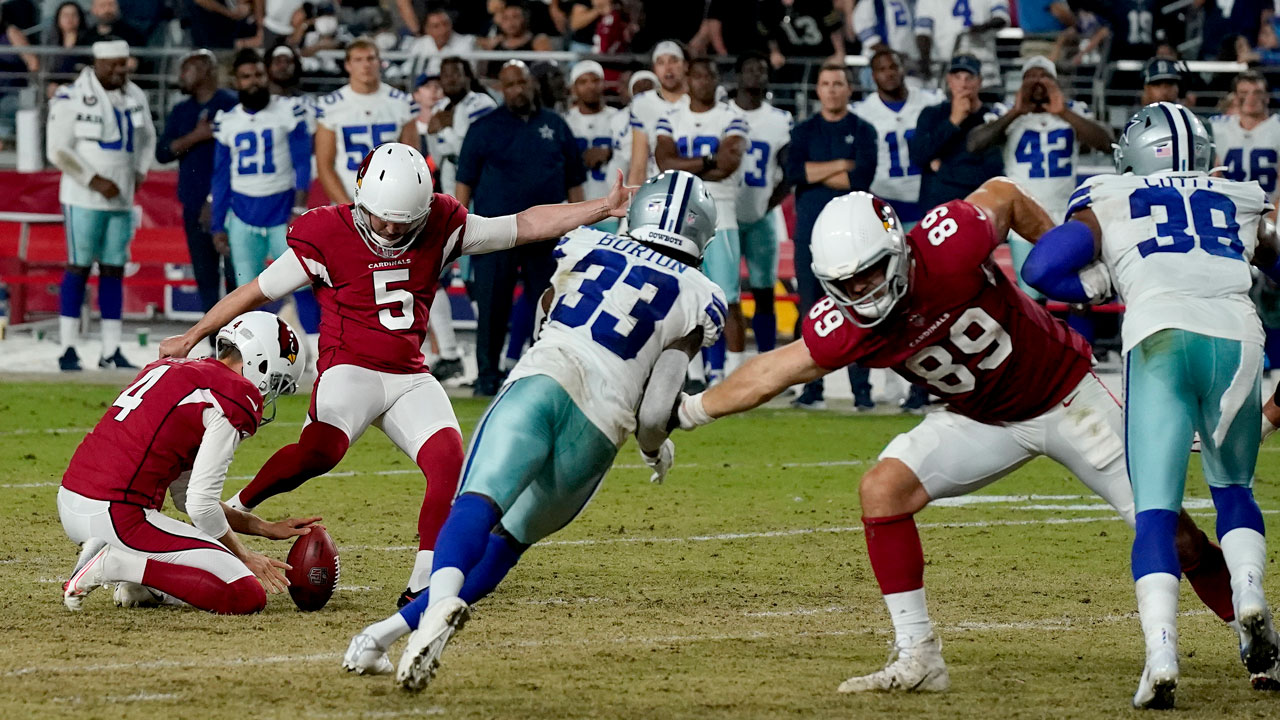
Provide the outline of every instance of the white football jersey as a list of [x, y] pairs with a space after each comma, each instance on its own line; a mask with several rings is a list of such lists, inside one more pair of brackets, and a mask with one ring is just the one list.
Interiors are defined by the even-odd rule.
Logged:
[[618, 170], [623, 173], [624, 180], [628, 177], [629, 173], [632, 145], [632, 129], [630, 121], [630, 108], [622, 108], [611, 118], [611, 132], [613, 140], [613, 154], [609, 166], [608, 174], [611, 183]]
[[[1013, 121], [1006, 130], [1006, 141], [1003, 154], [1005, 175], [1015, 180], [1045, 207], [1055, 222], [1062, 221], [1067, 205], [1067, 201], [1076, 185], [1076, 172], [1079, 144], [1074, 130], [1066, 120], [1047, 112], [1024, 114]], [[1071, 110], [1082, 117], [1091, 118], [1091, 113], [1086, 105], [1073, 101], [1068, 104]], [[994, 120], [1008, 112], [1011, 108], [1003, 104], [996, 104], [994, 113], [987, 116], [986, 121]]]
[[1126, 306], [1122, 335], [1125, 353], [1158, 330], [1176, 328], [1214, 337], [1263, 343], [1263, 332], [1257, 311], [1248, 294], [1252, 284], [1251, 261], [1256, 246], [1259, 223], [1267, 200], [1257, 182], [1234, 182], [1197, 173], [1164, 172], [1148, 176], [1104, 175], [1089, 178], [1071, 196], [1069, 213], [1092, 207], [1103, 232], [1102, 257]]
[[295, 188], [296, 181], [288, 137], [301, 124], [306, 127], [306, 107], [292, 98], [273, 96], [265, 108], [255, 113], [247, 112], [242, 104], [218, 113], [214, 122], [214, 140], [230, 150], [230, 188], [232, 192], [249, 197], [267, 197]]
[[[656, 135], [672, 137], [680, 155], [687, 158], [708, 156], [716, 154], [723, 139], [735, 136], [749, 138], [749, 128], [745, 113], [735, 105], [725, 102], [718, 102], [705, 112], [694, 112], [687, 104], [672, 110], [657, 123]], [[717, 230], [737, 229], [736, 200], [747, 160], [744, 155], [743, 164], [727, 179], [716, 181], [703, 181], [708, 193], [716, 203], [717, 213]]]
[[1224, 176], [1234, 181], [1257, 181], [1269, 198], [1275, 198], [1277, 189], [1278, 155], [1280, 151], [1280, 116], [1272, 115], [1251, 130], [1246, 130], [1242, 127], [1238, 116], [1215, 116], [1211, 121], [1216, 156], [1215, 165], [1227, 166]]
[[[590, 147], [602, 147], [612, 149], [614, 144], [614, 118], [623, 112], [605, 105], [600, 113], [584, 114], [576, 107], [570, 109], [565, 115], [565, 120], [574, 136], [580, 151], [584, 152]], [[583, 185], [584, 199], [602, 198], [607, 196], [612, 182], [609, 172], [611, 164], [611, 159], [595, 169], [587, 169], [586, 180]]]
[[953, 55], [962, 52], [971, 53], [981, 61], [984, 86], [998, 83], [1000, 76], [995, 54], [994, 33], [985, 33], [986, 37], [973, 36], [967, 33], [967, 29], [999, 17], [1009, 21], [1011, 17], [1008, 0], [917, 0], [915, 27], [917, 35], [932, 37], [932, 48], [931, 57], [934, 62], [949, 62]]
[[[440, 192], [451, 195], [455, 195], [457, 163], [463, 142], [471, 124], [491, 111], [496, 107], [496, 102], [486, 93], [472, 91], [466, 94], [457, 104], [453, 112], [452, 126], [442, 129], [439, 133], [427, 136], [429, 147], [438, 167], [441, 180]], [[448, 108], [451, 102], [447, 97], [441, 99], [433, 108], [436, 113]]]
[[368, 94], [356, 93], [349, 84], [318, 100], [315, 107], [317, 124], [334, 132], [336, 139], [335, 169], [346, 187], [349, 195], [354, 196], [356, 173], [365, 156], [375, 147], [383, 143], [398, 141], [402, 128], [418, 114], [418, 106], [411, 96], [385, 83], [380, 83], [377, 90]]
[[656, 147], [658, 122], [674, 109], [688, 106], [689, 98], [687, 94], [683, 95], [675, 102], [668, 102], [656, 89], [643, 92], [633, 98], [629, 111], [629, 119], [632, 129], [644, 132], [648, 142], [649, 160], [645, 178], [652, 178], [659, 173], [654, 157]]
[[874, 127], [878, 142], [876, 172], [870, 189], [872, 193], [882, 198], [909, 203], [918, 203], [921, 183], [920, 169], [910, 162], [908, 142], [914, 133], [920, 113], [925, 108], [939, 103], [945, 98], [939, 93], [922, 89], [912, 89], [901, 107], [896, 110], [887, 105], [877, 92], [851, 106], [851, 111]]
[[59, 188], [59, 203], [78, 207], [105, 210], [126, 210], [132, 208], [137, 183], [144, 177], [153, 160], [156, 135], [146, 98], [141, 92], [106, 91], [112, 105], [112, 116], [105, 119], [116, 124], [120, 133], [120, 139], [109, 143], [77, 136], [79, 120], [104, 117], [97, 97], [80, 95], [73, 84], [60, 86], [50, 101], [46, 143], [46, 151], [50, 159], [61, 150], [77, 157], [76, 164], [86, 165], [86, 179], [95, 174], [112, 181], [119, 190], [119, 194], [110, 199], [76, 180], [68, 173], [62, 173]]
[[782, 169], [779, 163], [779, 152], [789, 144], [794, 121], [791, 113], [764, 102], [759, 108], [750, 111], [742, 110], [748, 125], [748, 146], [742, 161], [742, 184], [740, 188], [736, 206], [737, 219], [740, 224], [754, 223], [764, 217], [768, 210], [768, 204], [775, 188], [782, 179]]
[[727, 309], [723, 291], [697, 270], [630, 239], [589, 228], [578, 228], [562, 238], [553, 253], [558, 263], [551, 283], [557, 294], [537, 342], [521, 358], [508, 377], [508, 382], [534, 375], [546, 375], [558, 381], [589, 420], [620, 447], [636, 427], [636, 414], [655, 363], [666, 348], [695, 331], [701, 331], [703, 348], [712, 344], [721, 334]]
[[[883, 44], [910, 59], [918, 59], [919, 53], [915, 38], [916, 33], [913, 15], [913, 3], [903, 0], [859, 0], [852, 15], [851, 25], [862, 46], [862, 54], [869, 58], [874, 52], [875, 46]], [[877, 17], [877, 5], [882, 16]]]

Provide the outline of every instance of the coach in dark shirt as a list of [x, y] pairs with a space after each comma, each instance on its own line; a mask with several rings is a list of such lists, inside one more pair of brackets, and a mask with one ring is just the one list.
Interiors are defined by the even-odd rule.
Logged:
[[[465, 207], [474, 200], [473, 209], [480, 216], [495, 217], [517, 213], [536, 205], [581, 201], [586, 174], [574, 136], [560, 116], [536, 105], [534, 84], [527, 67], [521, 61], [509, 61], [498, 76], [505, 103], [471, 125], [458, 157], [456, 197]], [[523, 282], [525, 299], [536, 300], [549, 285], [555, 265], [552, 255], [554, 239], [509, 250], [475, 256], [471, 260], [474, 277], [473, 294], [478, 307], [477, 328], [477, 361], [479, 374], [474, 387], [477, 396], [495, 395], [503, 379], [499, 361], [512, 309], [512, 298], [517, 278]], [[528, 317], [517, 318], [512, 335], [524, 335], [532, 326], [533, 301], [526, 303]]]
[[[796, 228], [794, 242], [794, 264], [802, 317], [823, 293], [812, 271], [811, 235], [816, 218], [831, 199], [855, 191], [868, 191], [875, 174], [877, 153], [877, 136], [872, 126], [848, 110], [851, 92], [848, 70], [841, 64], [823, 65], [818, 77], [817, 92], [822, 111], [796, 126], [793, 131], [786, 166], [786, 180], [795, 186]], [[866, 371], [851, 368], [850, 377], [857, 407], [871, 406], [870, 389]], [[796, 404], [813, 408], [822, 407], [823, 381], [817, 380], [807, 386]]]
[[[184, 229], [202, 306], [206, 312], [217, 302], [221, 257], [213, 244], [207, 225], [201, 218], [211, 186], [215, 145], [211, 126], [218, 111], [231, 109], [239, 103], [238, 96], [230, 91], [218, 88], [217, 71], [213, 55], [207, 51], [198, 51], [184, 59], [180, 67], [179, 86], [189, 98], [175, 105], [165, 123], [163, 133], [156, 145], [155, 156], [159, 163], [179, 162], [178, 197], [183, 209]], [[233, 287], [231, 264], [226, 262], [227, 286]]]
[[908, 141], [911, 163], [921, 169], [921, 190], [919, 206], [923, 212], [939, 204], [965, 197], [987, 180], [1003, 173], [1002, 146], [995, 145], [978, 152], [969, 152], [965, 146], [969, 132], [983, 124], [986, 115], [995, 111], [980, 101], [978, 94], [981, 85], [980, 62], [972, 55], [957, 55], [952, 59], [946, 80], [950, 96], [949, 101], [924, 109], [918, 119], [915, 133]]

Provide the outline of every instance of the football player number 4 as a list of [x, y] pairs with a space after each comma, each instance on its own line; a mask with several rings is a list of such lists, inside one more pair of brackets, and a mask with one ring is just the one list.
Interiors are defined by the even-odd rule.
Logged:
[[[412, 327], [414, 321], [413, 312], [413, 296], [408, 290], [388, 287], [393, 283], [407, 282], [411, 276], [408, 267], [399, 269], [375, 271], [372, 276], [374, 286], [375, 304], [379, 306], [378, 319], [383, 326], [391, 330], [404, 330]], [[389, 304], [396, 307], [381, 307]]]
[[170, 368], [170, 365], [161, 365], [152, 369], [123, 391], [119, 397], [114, 401], [112, 406], [122, 408], [113, 419], [123, 422], [131, 412], [141, 404], [147, 391], [151, 389]]

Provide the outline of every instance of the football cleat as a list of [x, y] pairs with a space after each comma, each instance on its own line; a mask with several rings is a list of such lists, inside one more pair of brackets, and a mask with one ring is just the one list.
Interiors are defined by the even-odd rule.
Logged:
[[349, 672], [353, 672], [359, 675], [379, 675], [392, 673], [394, 669], [388, 657], [386, 650], [379, 645], [373, 636], [363, 632], [353, 637], [343, 657], [342, 667]]
[[852, 693], [872, 691], [943, 692], [949, 689], [949, 675], [941, 653], [941, 641], [931, 632], [929, 635], [913, 644], [904, 646], [894, 643], [885, 667], [881, 670], [865, 676], [852, 677], [842, 683], [837, 690], [842, 693]]
[[81, 611], [83, 599], [93, 590], [104, 585], [106, 580], [103, 570], [105, 555], [112, 549], [104, 544], [96, 553], [80, 566], [63, 587], [63, 601], [67, 608], [73, 611]]
[[1266, 671], [1251, 674], [1250, 681], [1252, 688], [1259, 691], [1280, 691], [1280, 661], [1279, 661]]
[[461, 358], [451, 358], [453, 359], [439, 358], [430, 368], [432, 374], [440, 383], [456, 377], [461, 377], [464, 373], [464, 369]]
[[1175, 702], [1175, 693], [1179, 674], [1178, 661], [1175, 650], [1169, 648], [1163, 648], [1148, 657], [1136, 692], [1132, 701], [1133, 707], [1139, 709], [1173, 709]]
[[827, 407], [821, 390], [816, 389], [806, 386], [798, 397], [790, 402], [791, 407], [799, 409], [814, 410], [826, 410]]
[[138, 369], [138, 366], [134, 365], [123, 355], [121, 350], [117, 349], [114, 354], [109, 357], [101, 357], [97, 366], [101, 369], [113, 368], [120, 369]]
[[1240, 657], [1246, 668], [1252, 674], [1263, 673], [1273, 668], [1280, 657], [1280, 640], [1272, 626], [1271, 615], [1260, 592], [1256, 592], [1256, 598], [1243, 598], [1236, 615], [1240, 628]]
[[402, 608], [416, 600], [423, 592], [427, 592], [428, 588], [424, 588], [418, 591], [413, 591], [407, 587], [398, 597], [396, 603], [397, 609]]
[[62, 372], [74, 372], [82, 370], [81, 362], [74, 347], [69, 347], [59, 359], [59, 367]]
[[867, 412], [875, 409], [876, 405], [869, 392], [860, 392], [854, 394], [854, 408], [859, 412]]
[[461, 629], [469, 618], [469, 606], [459, 598], [453, 597], [441, 600], [430, 607], [424, 614], [417, 630], [411, 634], [400, 661], [396, 676], [397, 682], [406, 690], [417, 692], [425, 688], [433, 678], [446, 645], [455, 632]]
[[158, 607], [165, 603], [166, 596], [162, 593], [146, 586], [131, 582], [121, 582], [116, 585], [113, 595], [113, 601], [116, 607], [127, 608], [147, 608]]

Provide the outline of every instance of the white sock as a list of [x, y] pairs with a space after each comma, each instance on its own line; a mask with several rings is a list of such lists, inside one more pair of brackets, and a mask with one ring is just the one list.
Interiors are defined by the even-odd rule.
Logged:
[[931, 622], [928, 615], [924, 587], [916, 590], [885, 595], [883, 597], [889, 611], [894, 627], [897, 643], [901, 647], [913, 645], [927, 636], [932, 631]]
[[80, 320], [80, 317], [73, 317], [59, 316], [59, 329], [61, 349], [65, 352], [67, 348], [73, 347], [77, 344]]
[[136, 554], [122, 550], [117, 547], [110, 547], [100, 560], [103, 564], [102, 572], [105, 579], [110, 582], [131, 582], [141, 584], [147, 561], [145, 556]]
[[234, 509], [244, 512], [252, 512], [253, 508], [245, 505], [241, 499], [240, 493], [239, 492], [230, 499], [226, 501], [226, 504]]
[[706, 372], [701, 353], [697, 353], [691, 361], [688, 368], [688, 377], [692, 380], [705, 382], [706, 378]]
[[1135, 587], [1142, 629], [1144, 635], [1147, 657], [1150, 658], [1155, 653], [1164, 649], [1172, 650], [1175, 656], [1177, 651], [1177, 634], [1176, 621], [1178, 609], [1179, 577], [1172, 574], [1157, 572], [1142, 576], [1135, 582]]
[[122, 335], [122, 321], [117, 319], [113, 320], [104, 318], [101, 322], [102, 348], [102, 358], [110, 358], [119, 349]]
[[1234, 607], [1239, 611], [1242, 600], [1265, 601], [1262, 589], [1263, 571], [1266, 561], [1266, 545], [1264, 536], [1251, 528], [1240, 527], [1227, 532], [1220, 540], [1225, 562], [1230, 574]]
[[456, 333], [454, 327], [450, 300], [444, 287], [438, 287], [433, 300], [429, 317], [429, 326], [436, 339], [440, 357], [447, 360], [455, 360], [460, 358]]
[[386, 649], [397, 640], [411, 632], [406, 620], [397, 612], [386, 619], [372, 624], [365, 629], [363, 633], [372, 636], [381, 648]]
[[737, 368], [741, 366], [745, 359], [745, 352], [739, 351], [727, 351], [724, 372], [726, 377], [734, 372]]
[[417, 593], [428, 587], [430, 582], [434, 552], [430, 550], [419, 550], [416, 555], [413, 569], [408, 584], [409, 591]]
[[452, 567], [445, 567], [431, 574], [429, 584], [429, 598], [428, 607], [443, 599], [459, 596], [465, 577], [460, 569]]

